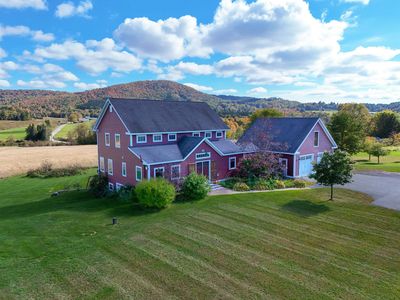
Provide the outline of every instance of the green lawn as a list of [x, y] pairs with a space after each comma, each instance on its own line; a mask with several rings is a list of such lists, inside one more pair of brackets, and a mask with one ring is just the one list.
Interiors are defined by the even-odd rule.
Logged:
[[[80, 123], [67, 123], [55, 136], [55, 138], [59, 140], [67, 140], [69, 132], [73, 132], [77, 127]], [[91, 120], [86, 123], [87, 126], [93, 126], [95, 121], [96, 120]]]
[[387, 156], [380, 158], [380, 164], [377, 163], [377, 157], [371, 157], [371, 161], [368, 160], [368, 154], [364, 152], [358, 154], [353, 157], [356, 161], [355, 169], [359, 171], [377, 171], [396, 172], [400, 172], [400, 149], [395, 149]]
[[9, 137], [13, 136], [14, 140], [22, 140], [25, 138], [26, 134], [25, 129], [27, 128], [25, 127], [20, 127], [16, 128], [13, 128], [4, 130], [0, 130], [0, 141], [6, 141]]
[[[93, 199], [84, 191], [66, 193], [58, 197], [50, 197], [51, 192], [76, 182], [86, 183], [87, 174], [75, 177], [52, 179], [33, 179], [14, 177], [0, 181], [0, 298], [42, 299], [65, 298], [113, 299], [130, 298], [160, 299], [169, 298], [203, 299], [208, 298], [277, 298], [308, 299], [347, 298], [394, 299], [400, 297], [400, 213], [368, 205], [369, 199], [361, 194], [344, 190], [338, 191], [336, 201], [328, 202], [328, 191], [324, 189], [216, 196], [194, 203], [178, 203], [160, 212], [143, 211], [116, 199]], [[118, 226], [109, 225], [113, 216], [118, 217]]]

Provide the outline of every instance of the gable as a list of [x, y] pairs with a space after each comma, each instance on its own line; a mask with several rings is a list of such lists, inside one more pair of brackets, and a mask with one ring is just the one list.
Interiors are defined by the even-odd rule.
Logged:
[[[332, 148], [336, 148], [337, 147], [330, 135], [330, 133], [325, 129], [323, 124], [321, 120], [320, 122], [319, 121], [315, 125], [310, 131], [304, 140], [298, 148], [296, 152], [303, 153], [311, 153], [315, 151], [316, 149], [320, 152], [326, 151], [330, 151]], [[319, 142], [317, 147], [314, 146], [314, 136], [315, 132], [319, 132]]]

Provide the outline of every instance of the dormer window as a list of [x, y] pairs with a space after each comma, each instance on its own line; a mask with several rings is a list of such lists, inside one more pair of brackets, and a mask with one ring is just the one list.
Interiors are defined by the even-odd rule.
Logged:
[[147, 136], [145, 135], [137, 135], [136, 137], [136, 141], [138, 144], [142, 143], [146, 143], [147, 141]]
[[200, 137], [201, 136], [200, 132], [193, 132], [192, 136], [195, 137]]
[[156, 134], [154, 135], [153, 136], [153, 142], [162, 142], [162, 134]]
[[223, 131], [217, 131], [216, 134], [216, 138], [222, 138], [223, 136]]
[[177, 139], [177, 134], [175, 133], [171, 133], [169, 134], [168, 135], [168, 141], [176, 141]]
[[210, 131], [206, 131], [205, 134], [205, 138], [212, 138], [212, 132]]

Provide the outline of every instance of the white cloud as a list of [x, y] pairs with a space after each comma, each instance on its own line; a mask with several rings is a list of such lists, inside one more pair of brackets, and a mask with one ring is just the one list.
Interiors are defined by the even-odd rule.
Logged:
[[214, 90], [213, 93], [217, 95], [223, 95], [228, 94], [226, 95], [234, 94], [238, 92], [236, 89], [222, 89], [218, 90]]
[[39, 30], [33, 30], [26, 26], [19, 25], [17, 26], [4, 26], [0, 24], [0, 39], [1, 39], [6, 36], [30, 36], [33, 40], [41, 42], [48, 42], [54, 40], [54, 35], [51, 33], [44, 33], [43, 31]]
[[158, 71], [158, 78], [163, 79], [176, 80], [180, 80], [185, 78], [185, 74], [196, 75], [209, 75], [213, 73], [213, 66], [205, 64], [199, 64], [191, 62], [184, 62], [180, 61], [177, 65], [165, 67], [164, 73], [160, 68], [152, 71]]
[[370, 1], [371, 0], [342, 0], [343, 2], [348, 3], [357, 3], [365, 5], [368, 5]]
[[95, 83], [88, 83], [80, 82], [74, 83], [74, 87], [80, 90], [88, 90], [100, 88], [108, 86], [107, 85], [107, 81], [103, 80], [99, 80]]
[[9, 87], [10, 85], [9, 81], [5, 80], [0, 80], [0, 87]]
[[24, 8], [32, 8], [36, 9], [41, 10], [47, 9], [46, 1], [44, 0], [0, 0], [0, 7], [9, 8], [23, 9]]
[[60, 18], [65, 18], [75, 16], [79, 16], [88, 17], [87, 12], [92, 9], [93, 9], [93, 5], [91, 1], [87, 0], [88, 1], [82, 1], [77, 5], [69, 1], [58, 5], [56, 10], [55, 15]]
[[193, 83], [184, 83], [184, 85], [188, 86], [202, 92], [209, 92], [213, 91], [213, 88], [208, 86], [200, 85]]
[[17, 85], [24, 88], [43, 89], [49, 89], [47, 88], [54, 89], [59, 89], [67, 87], [65, 86], [67, 85], [63, 82], [59, 81], [54, 81], [52, 80], [46, 81], [38, 79], [34, 79], [29, 81], [19, 80], [17, 81]]
[[90, 40], [84, 44], [71, 40], [65, 42], [61, 44], [51, 44], [50, 46], [37, 48], [34, 53], [34, 56], [39, 58], [60, 60], [75, 59], [78, 67], [93, 75], [99, 74], [111, 68], [114, 71], [127, 73], [141, 68], [141, 60], [136, 57], [132, 54], [118, 48], [113, 40], [109, 38], [106, 38], [100, 41]]
[[6, 51], [2, 48], [0, 46], [0, 59], [6, 57], [7, 55]]
[[248, 94], [265, 94], [267, 93], [267, 89], [266, 89], [262, 87], [255, 87], [257, 88], [253, 88], [247, 91]]
[[120, 42], [131, 50], [143, 57], [147, 57], [164, 61], [179, 59], [185, 56], [192, 56], [207, 57], [211, 51], [211, 49], [203, 47], [200, 42], [200, 28], [197, 24], [196, 18], [189, 16], [183, 16], [178, 19], [174, 18], [169, 18], [165, 20], [152, 21], [145, 17], [139, 18], [127, 19], [115, 30], [114, 35]]

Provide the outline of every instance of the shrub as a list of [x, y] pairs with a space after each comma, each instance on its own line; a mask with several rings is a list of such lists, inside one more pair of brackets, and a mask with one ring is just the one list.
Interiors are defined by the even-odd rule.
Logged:
[[80, 174], [84, 168], [76, 164], [67, 166], [68, 167], [60, 168], [53, 168], [52, 164], [48, 161], [44, 161], [39, 168], [35, 169], [32, 169], [27, 172], [27, 177], [38, 178], [36, 177], [42, 178], [61, 177], [68, 176], [72, 176]]
[[282, 167], [279, 162], [279, 156], [273, 153], [267, 152], [261, 152], [252, 154], [241, 160], [240, 164], [238, 165], [237, 174], [238, 177], [248, 180], [255, 180], [258, 178], [263, 178], [267, 179], [272, 178], [279, 178], [282, 174]]
[[232, 189], [234, 185], [238, 182], [242, 182], [242, 180], [240, 178], [236, 177], [231, 177], [233, 178], [229, 178], [223, 181], [219, 182], [220, 185], [226, 188], [231, 189]]
[[117, 194], [119, 199], [120, 199], [123, 201], [135, 201], [136, 196], [135, 194], [134, 187], [130, 185], [125, 185], [118, 190]]
[[106, 175], [102, 174], [98, 174], [89, 178], [88, 187], [89, 191], [96, 197], [103, 197], [107, 195], [108, 193], [108, 178]]
[[293, 181], [293, 186], [296, 188], [305, 188], [306, 186], [306, 182], [303, 180], [301, 180], [297, 179]]
[[190, 173], [185, 179], [182, 185], [181, 191], [182, 197], [186, 200], [199, 200], [205, 198], [210, 190], [210, 186], [209, 186], [207, 178], [205, 176], [197, 174], [198, 173]]
[[285, 183], [284, 181], [280, 180], [276, 180], [275, 183], [275, 187], [278, 189], [284, 189], [286, 188]]
[[143, 181], [138, 184], [135, 189], [135, 193], [138, 201], [140, 205], [146, 208], [156, 208], [160, 209], [168, 206], [175, 200], [176, 192], [174, 186], [166, 180], [162, 178], [158, 178], [145, 181]]
[[275, 187], [275, 181], [271, 179], [265, 180], [267, 179], [260, 179], [253, 187], [253, 189], [258, 190], [273, 190]]
[[248, 185], [246, 183], [242, 182], [237, 182], [235, 185], [234, 183], [233, 190], [238, 191], [249, 191], [250, 189]]

